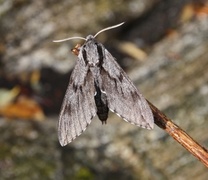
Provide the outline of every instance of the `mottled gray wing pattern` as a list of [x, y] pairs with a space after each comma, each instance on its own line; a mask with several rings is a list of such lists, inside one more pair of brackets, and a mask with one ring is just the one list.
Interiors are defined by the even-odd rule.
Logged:
[[69, 85], [66, 92], [63, 102], [59, 118], [58, 130], [58, 134], [60, 145], [64, 146], [71, 142], [72, 141], [83, 132], [90, 123], [92, 118], [96, 115], [96, 108], [94, 100], [95, 89], [94, 86], [94, 80], [92, 76], [92, 74], [88, 67], [86, 66], [78, 59], [77, 63], [71, 75]]
[[108, 105], [110, 110], [114, 112], [128, 122], [141, 127], [149, 129], [152, 129], [154, 125], [154, 121], [152, 112], [148, 104], [143, 96], [134, 85], [127, 75], [123, 70], [118, 64], [112, 55], [105, 49], [104, 53], [105, 53], [102, 66], [100, 71], [101, 75], [100, 79], [101, 89], [107, 96]]

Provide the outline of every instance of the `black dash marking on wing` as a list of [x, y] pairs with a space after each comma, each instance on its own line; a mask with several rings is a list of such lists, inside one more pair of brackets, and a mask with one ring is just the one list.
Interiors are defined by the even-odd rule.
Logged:
[[103, 63], [103, 52], [102, 47], [98, 44], [96, 43], [98, 53], [99, 59], [98, 67], [101, 67]]
[[123, 76], [122, 73], [120, 73], [119, 78], [120, 82], [124, 81], [123, 80]]
[[133, 100], [136, 101], [138, 98], [139, 97], [136, 91], [131, 91], [131, 95]]
[[86, 66], [88, 62], [87, 59], [87, 54], [85, 48], [83, 46], [82, 54], [85, 64]]
[[76, 94], [78, 87], [74, 82], [73, 84], [73, 89]]

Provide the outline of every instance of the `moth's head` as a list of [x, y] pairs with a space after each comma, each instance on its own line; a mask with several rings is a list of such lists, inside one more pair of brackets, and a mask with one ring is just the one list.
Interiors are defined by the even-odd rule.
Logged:
[[94, 39], [94, 36], [93, 35], [89, 35], [86, 37], [86, 41], [88, 41]]

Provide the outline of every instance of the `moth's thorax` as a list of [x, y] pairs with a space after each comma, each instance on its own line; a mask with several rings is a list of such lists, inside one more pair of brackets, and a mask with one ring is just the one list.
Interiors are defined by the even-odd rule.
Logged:
[[102, 50], [103, 52], [102, 45], [99, 43], [98, 43], [94, 37], [95, 36], [90, 35], [86, 37], [86, 41], [82, 46], [80, 50], [80, 52], [79, 56], [82, 61], [83, 59], [83, 62], [87, 65], [92, 66], [90, 67], [96, 66], [98, 65], [102, 55], [103, 58], [103, 54]]

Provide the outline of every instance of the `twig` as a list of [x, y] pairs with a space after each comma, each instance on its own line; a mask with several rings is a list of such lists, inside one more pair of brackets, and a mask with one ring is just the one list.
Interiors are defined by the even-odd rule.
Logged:
[[169, 119], [159, 110], [152, 104], [148, 101], [149, 104], [152, 110], [154, 116], [154, 120], [156, 125], [163, 129], [170, 135], [179, 143], [185, 148], [193, 155], [197, 158], [207, 167], [208, 167], [208, 150], [203, 147], [199, 144], [184, 131], [178, 126], [175, 124]]

